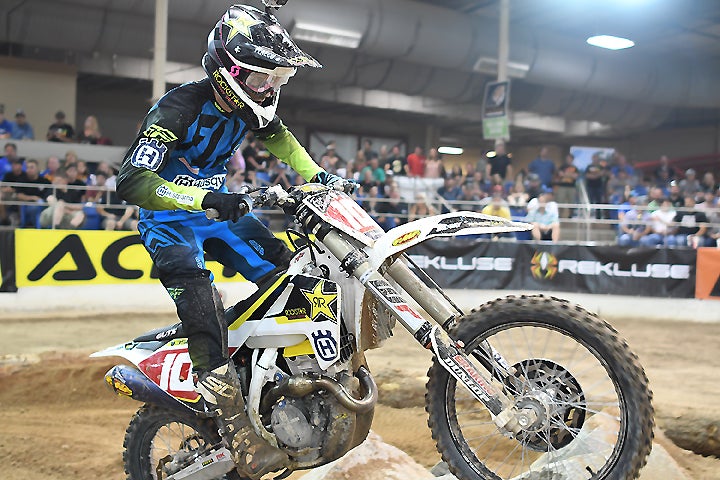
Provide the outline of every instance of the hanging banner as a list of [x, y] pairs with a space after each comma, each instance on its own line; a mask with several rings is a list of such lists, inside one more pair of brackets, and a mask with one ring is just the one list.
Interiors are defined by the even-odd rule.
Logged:
[[501, 140], [509, 140], [510, 136], [509, 131], [509, 116], [510, 81], [503, 81], [501, 82], [489, 82], [485, 87], [482, 116], [483, 120], [483, 134], [485, 139]]
[[1, 277], [0, 284], [0, 292], [17, 292], [14, 252], [15, 248], [14, 230], [0, 230], [0, 273]]
[[696, 251], [690, 249], [631, 249], [615, 246], [600, 246], [474, 241], [451, 239], [447, 240], [432, 240], [413, 248], [410, 257], [440, 285], [447, 288], [532, 290], [659, 297], [690, 298], [695, 294]]

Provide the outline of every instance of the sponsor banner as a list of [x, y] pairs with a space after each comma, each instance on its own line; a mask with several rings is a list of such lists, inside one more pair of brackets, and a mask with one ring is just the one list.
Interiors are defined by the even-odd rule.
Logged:
[[0, 230], [0, 273], [1, 277], [0, 284], [0, 292], [17, 292], [14, 252], [15, 248], [14, 230]]
[[411, 252], [412, 259], [443, 287], [473, 289], [507, 289], [552, 291], [661, 297], [689, 298], [694, 296], [695, 285], [696, 251], [689, 249], [631, 249], [613, 246], [561, 245], [476, 241], [452, 239], [447, 241], [432, 240], [413, 248]]
[[[15, 247], [16, 281], [18, 287], [49, 285], [70, 285], [136, 283], [156, 283], [158, 276], [153, 266], [149, 255], [143, 246], [138, 233], [130, 232], [68, 230], [49, 230], [19, 229], [15, 232]], [[222, 282], [233, 281], [244, 281], [243, 277], [213, 261], [207, 261], [207, 268], [213, 272], [216, 281]]]
[[711, 299], [720, 300], [720, 249], [714, 248], [699, 248], [697, 251], [697, 270], [695, 296], [701, 299]]

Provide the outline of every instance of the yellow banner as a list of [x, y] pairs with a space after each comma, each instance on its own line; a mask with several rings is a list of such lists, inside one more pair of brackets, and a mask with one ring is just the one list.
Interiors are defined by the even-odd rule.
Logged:
[[[143, 246], [137, 233], [131, 232], [68, 230], [47, 230], [19, 229], [15, 231], [16, 281], [18, 287], [46, 285], [69, 285], [136, 283], [159, 283], [149, 255]], [[245, 281], [243, 277], [233, 272], [227, 271], [216, 261], [207, 262], [207, 268], [213, 272], [216, 282]]]

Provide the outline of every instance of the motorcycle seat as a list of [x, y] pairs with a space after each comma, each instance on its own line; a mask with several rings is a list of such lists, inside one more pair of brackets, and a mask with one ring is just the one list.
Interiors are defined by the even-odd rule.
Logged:
[[138, 343], [141, 342], [166, 341], [173, 339], [186, 337], [181, 322], [176, 323], [176, 324], [151, 330], [135, 338], [133, 341]]

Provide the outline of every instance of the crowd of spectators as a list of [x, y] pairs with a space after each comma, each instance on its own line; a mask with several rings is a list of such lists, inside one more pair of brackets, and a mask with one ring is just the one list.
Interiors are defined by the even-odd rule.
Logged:
[[68, 150], [62, 159], [55, 156], [48, 157], [43, 166], [35, 159], [26, 159], [18, 156], [16, 144], [9, 142], [4, 145], [3, 155], [0, 159], [0, 169], [3, 185], [0, 190], [0, 225], [10, 225], [27, 228], [40, 228], [134, 230], [137, 224], [137, 209], [123, 204], [115, 193], [116, 171], [106, 162], [91, 165], [79, 159], [74, 151]]
[[[594, 215], [617, 229], [619, 245], [628, 246], [705, 246], [718, 244], [720, 230], [711, 226], [720, 222], [718, 211], [719, 187], [713, 172], [704, 172], [700, 180], [694, 170], [676, 171], [667, 157], [662, 157], [657, 168], [651, 172], [636, 170], [621, 152], [605, 158], [599, 151], [581, 172], [569, 152], [561, 161], [554, 160], [545, 146], [525, 168], [517, 168], [503, 142], [497, 142], [493, 151], [474, 162], [463, 165], [448, 161], [433, 147], [426, 153], [419, 145], [405, 156], [400, 145], [375, 147], [368, 138], [352, 158], [342, 158], [332, 140], [315, 160], [327, 171], [359, 182], [357, 201], [387, 230], [405, 222], [431, 215], [459, 210], [471, 210], [510, 219], [526, 221], [534, 226], [531, 232], [517, 238], [551, 241], [560, 240], [561, 221], [581, 214], [577, 208], [581, 187], [595, 207]], [[87, 165], [70, 149], [63, 158], [49, 157], [42, 167], [36, 160], [18, 158], [15, 144], [7, 142], [0, 160], [0, 181], [28, 184], [28, 186], [2, 186], [2, 199], [24, 202], [22, 206], [0, 204], [0, 223], [42, 228], [103, 228], [109, 230], [133, 230], [137, 224], [137, 208], [123, 205], [115, 193], [115, 170], [107, 163]], [[228, 163], [227, 187], [235, 192], [243, 185], [279, 184], [286, 188], [304, 182], [291, 169], [268, 153], [260, 141], [250, 134]], [[89, 143], [107, 144], [94, 117], [88, 117], [81, 132], [76, 136], [73, 127], [65, 122], [61, 111], [47, 131], [47, 140], [65, 143], [77, 140]], [[421, 180], [438, 188], [401, 191], [401, 178]], [[516, 235], [493, 236], [497, 239], [515, 239]], [[8, 123], [0, 116], [0, 134]]]
[[[45, 137], [46, 141], [54, 142], [102, 145], [112, 145], [111, 139], [105, 136], [101, 132], [98, 120], [95, 116], [91, 115], [86, 118], [81, 129], [76, 133], [74, 127], [66, 122], [64, 111], [57, 111], [53, 122], [49, 125]], [[18, 109], [15, 114], [15, 122], [8, 120], [5, 116], [5, 106], [0, 103], [0, 139], [15, 140], [36, 140], [34, 129], [27, 119], [26, 113], [22, 109]]]

